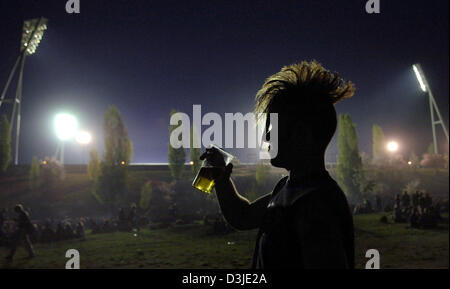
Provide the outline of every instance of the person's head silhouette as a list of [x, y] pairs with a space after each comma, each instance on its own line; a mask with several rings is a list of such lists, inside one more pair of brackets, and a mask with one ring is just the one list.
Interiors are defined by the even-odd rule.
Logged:
[[[271, 159], [272, 165], [290, 170], [300, 166], [323, 162], [325, 151], [336, 130], [337, 122], [334, 104], [343, 99], [352, 97], [355, 90], [353, 83], [344, 81], [337, 73], [332, 73], [315, 61], [303, 62], [283, 67], [281, 71], [269, 77], [257, 93], [255, 113], [278, 113], [278, 145], [276, 157]], [[266, 121], [266, 134], [269, 130], [270, 124]], [[276, 145], [268, 140], [271, 146]]]

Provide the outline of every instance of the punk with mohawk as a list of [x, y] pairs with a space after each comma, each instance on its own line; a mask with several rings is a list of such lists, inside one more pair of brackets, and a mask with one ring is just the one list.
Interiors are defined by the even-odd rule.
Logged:
[[[337, 122], [334, 104], [340, 100], [352, 97], [355, 91], [353, 83], [344, 81], [337, 73], [332, 73], [315, 61], [286, 66], [266, 80], [256, 95], [256, 114], [265, 113], [278, 113], [278, 141], [271, 142], [270, 135], [271, 131], [270, 118], [266, 120], [265, 138], [269, 145], [269, 153], [276, 152], [270, 161], [273, 166], [284, 168], [288, 171], [289, 175], [281, 179], [271, 192], [254, 201], [250, 202], [238, 193], [231, 178], [232, 164], [223, 167], [223, 173], [215, 177], [215, 189], [223, 215], [231, 225], [237, 229], [244, 230], [259, 228], [253, 258], [253, 268], [260, 269], [309, 268], [327, 269], [332, 268], [354, 268], [354, 236], [353, 219], [345, 195], [338, 185], [330, 176], [325, 168], [324, 161], [325, 151], [336, 130]], [[209, 149], [200, 157], [212, 159], [218, 156], [214, 149]]]

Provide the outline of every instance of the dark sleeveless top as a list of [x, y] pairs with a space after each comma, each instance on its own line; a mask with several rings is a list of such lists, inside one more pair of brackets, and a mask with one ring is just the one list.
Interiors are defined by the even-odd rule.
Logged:
[[253, 260], [253, 269], [262, 269], [305, 268], [354, 268], [354, 236], [353, 219], [345, 195], [335, 181], [329, 176], [328, 172], [324, 171], [304, 181], [299, 185], [292, 186], [287, 176], [280, 180], [274, 188], [273, 193], [260, 227], [257, 237]]

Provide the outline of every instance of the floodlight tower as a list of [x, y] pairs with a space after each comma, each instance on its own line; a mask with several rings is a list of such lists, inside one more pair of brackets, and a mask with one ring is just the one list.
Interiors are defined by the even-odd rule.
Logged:
[[[10, 122], [12, 132], [16, 124], [15, 131], [14, 165], [17, 165], [19, 157], [19, 141], [20, 131], [21, 111], [23, 76], [24, 65], [26, 56], [34, 54], [43, 36], [44, 32], [47, 28], [47, 19], [43, 17], [23, 21], [22, 34], [19, 54], [13, 67], [9, 75], [5, 86], [1, 94], [0, 101], [0, 109], [3, 103], [13, 103], [13, 108]], [[15, 96], [13, 99], [5, 99], [6, 93], [11, 82], [19, 65], [20, 65]]]
[[[443, 121], [437, 105], [435, 100], [428, 82], [424, 74], [420, 64], [414, 64], [413, 69], [421, 88], [423, 92], [428, 92], [429, 98], [429, 102], [431, 117], [432, 130], [433, 138], [434, 150], [435, 154], [438, 154], [438, 150], [436, 134], [436, 126], [440, 124], [442, 127], [448, 143], [449, 143], [449, 137], [447, 129]], [[435, 114], [436, 111], [437, 121]]]

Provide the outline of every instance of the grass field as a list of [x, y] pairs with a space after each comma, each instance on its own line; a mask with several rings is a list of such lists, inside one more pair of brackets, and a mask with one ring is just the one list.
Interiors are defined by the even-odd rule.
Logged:
[[[30, 260], [26, 258], [25, 248], [19, 248], [15, 259], [11, 264], [3, 261], [7, 253], [6, 248], [0, 248], [0, 268], [64, 268], [67, 260], [65, 256], [66, 250], [74, 248], [80, 252], [80, 260], [81, 268], [178, 268], [185, 269], [226, 268], [245, 269], [251, 267], [251, 258], [253, 251], [256, 231], [235, 232], [227, 235], [210, 235], [209, 228], [198, 224], [193, 224], [155, 230], [143, 230], [137, 235], [122, 232], [94, 235], [88, 233], [85, 241], [64, 241], [51, 244], [37, 244], [35, 248], [37, 252], [37, 257]], [[356, 239], [356, 268], [363, 268], [366, 262], [365, 253], [368, 249], [378, 249], [381, 257], [381, 268], [449, 268], [449, 240], [448, 215], [445, 215], [443, 223], [433, 230], [422, 230], [408, 228], [406, 224], [384, 224], [378, 221], [383, 214], [355, 215]]]

